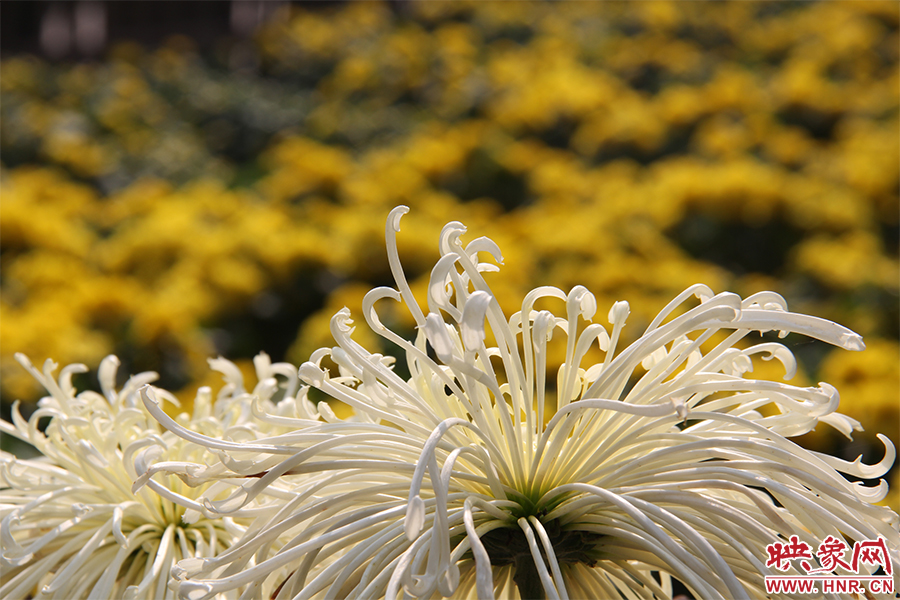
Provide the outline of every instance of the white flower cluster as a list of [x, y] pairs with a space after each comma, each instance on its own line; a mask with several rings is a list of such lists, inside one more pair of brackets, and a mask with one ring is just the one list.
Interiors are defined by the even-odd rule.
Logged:
[[[221, 359], [212, 363], [230, 382], [212, 409], [207, 390], [198, 396], [192, 417], [171, 418], [158, 403], [169, 396], [138, 375], [116, 394], [108, 362], [100, 369], [105, 397], [85, 392], [75, 397], [65, 368], [57, 385], [48, 370], [35, 374], [51, 392], [31, 421], [3, 427], [38, 446], [47, 462], [2, 458], [3, 561], [14, 573], [0, 595], [114, 596], [123, 591], [143, 598], [175, 593], [191, 600], [210, 598], [672, 598], [675, 579], [698, 598], [764, 597], [766, 546], [793, 536], [813, 545], [831, 535], [848, 541], [886, 538], [896, 579], [900, 569], [897, 513], [876, 505], [888, 488], [850, 482], [842, 473], [870, 481], [883, 475], [894, 461], [894, 446], [884, 436], [885, 459], [871, 466], [805, 450], [789, 440], [824, 422], [849, 435], [858, 424], [837, 412], [838, 392], [826, 384], [807, 388], [749, 377], [755, 360], [777, 360], [789, 380], [796, 366], [791, 352], [780, 343], [745, 341], [750, 332], [800, 333], [851, 350], [863, 350], [861, 337], [835, 323], [791, 312], [779, 295], [767, 291], [744, 298], [694, 285], [665, 307], [636, 342], [621, 350], [617, 346], [630, 309], [624, 301], [611, 306], [607, 326], [593, 322], [597, 301], [586, 289], [535, 288], [507, 318], [482, 276], [502, 261], [500, 251], [487, 237], [462, 245], [463, 225], [453, 222], [444, 227], [424, 309], [417, 303], [401, 269], [395, 238], [405, 206], [390, 215], [385, 235], [396, 288], [375, 288], [364, 299], [365, 324], [399, 350], [401, 363], [356, 344], [347, 309], [332, 318], [335, 347], [319, 350], [298, 370], [257, 357], [258, 386], [246, 394], [236, 368]], [[414, 339], [406, 339], [384, 326], [375, 305], [385, 298], [405, 304], [417, 326]], [[339, 419], [325, 401], [315, 406], [307, 399], [308, 385], [353, 408], [352, 418]], [[552, 338], [564, 336], [565, 360], [555, 376], [546, 369]], [[51, 416], [46, 435], [37, 431], [37, 419]]]
[[[177, 596], [167, 585], [173, 568], [181, 559], [221, 554], [245, 534], [253, 515], [211, 519], [187, 508], [195, 499], [216, 497], [219, 484], [172, 477], [149, 479], [150, 464], [199, 464], [219, 462], [212, 450], [186, 441], [165, 430], [144, 408], [137, 390], [158, 378], [154, 372], [133, 375], [118, 392], [115, 385], [119, 360], [113, 355], [103, 360], [98, 371], [102, 395], [88, 390], [77, 394], [71, 376], [88, 371], [84, 365], [68, 365], [54, 378], [57, 365], [48, 359], [40, 372], [23, 355], [16, 356], [49, 393], [26, 422], [15, 405], [12, 424], [0, 420], [0, 432], [27, 442], [40, 452], [41, 458], [22, 460], [5, 451], [0, 454], [0, 528], [2, 580], [0, 598], [119, 598], [157, 600]], [[240, 370], [224, 359], [210, 360], [212, 368], [224, 373], [227, 384], [213, 403], [210, 388], [200, 388], [190, 415], [183, 413], [177, 419], [181, 425], [209, 436], [245, 440], [273, 433], [264, 420], [254, 418], [252, 409], [296, 413], [296, 407], [305, 408], [302, 397], [293, 397], [299, 387], [294, 366], [271, 363], [263, 353], [255, 360], [260, 383], [251, 395], [244, 391]], [[269, 402], [278, 374], [288, 383], [278, 407]], [[275, 485], [266, 492], [265, 501], [275, 503], [287, 498]], [[156, 388], [157, 396], [178, 405], [174, 395]], [[42, 420], [50, 420], [43, 432], [39, 426]], [[136, 480], [146, 485], [134, 490]]]

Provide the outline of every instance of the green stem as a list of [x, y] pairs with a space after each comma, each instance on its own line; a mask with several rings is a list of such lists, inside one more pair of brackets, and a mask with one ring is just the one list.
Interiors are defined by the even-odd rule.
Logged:
[[517, 586], [522, 600], [546, 600], [545, 592], [532, 556], [530, 554], [520, 553], [515, 557], [514, 575], [513, 579]]

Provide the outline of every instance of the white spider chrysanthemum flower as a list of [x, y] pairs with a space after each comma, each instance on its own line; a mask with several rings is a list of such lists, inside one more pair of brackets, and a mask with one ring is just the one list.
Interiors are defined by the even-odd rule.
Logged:
[[[216, 462], [209, 450], [172, 435], [147, 414], [136, 390], [158, 377], [151, 371], [132, 376], [120, 391], [114, 389], [119, 360], [111, 355], [102, 361], [98, 373], [103, 395], [88, 390], [77, 394], [71, 381], [73, 374], [88, 371], [84, 364], [63, 367], [57, 380], [54, 375], [57, 365], [48, 359], [40, 372], [22, 354], [16, 357], [49, 392], [27, 422], [13, 406], [13, 424], [0, 420], [0, 432], [31, 443], [43, 456], [21, 460], [6, 452], [0, 453], [0, 566], [2, 570], [1, 598], [129, 598], [153, 600], [176, 596], [167, 586], [172, 568], [182, 558], [218, 555], [245, 532], [250, 518], [208, 519], [165, 498], [173, 492], [186, 491], [180, 502], [203, 493], [215, 497], [215, 484], [191, 488], [175, 478], [151, 480], [146, 475], [149, 463], [159, 460], [199, 462]], [[237, 367], [224, 359], [210, 361], [211, 367], [224, 373], [227, 384], [213, 403], [209, 387], [199, 389], [192, 415], [182, 414], [178, 422], [209, 435], [248, 439], [267, 424], [255, 419]], [[292, 397], [298, 385], [295, 366], [271, 363], [264, 354], [255, 359], [261, 383], [255, 391], [258, 403], [270, 398], [278, 386], [275, 374], [288, 378], [284, 401], [269, 410], [284, 412], [299, 399]], [[132, 492], [133, 482], [143, 476], [144, 489]], [[43, 434], [38, 428], [40, 420], [50, 418]], [[171, 394], [159, 391], [166, 399], [177, 402]], [[239, 596], [236, 591], [220, 597]]]
[[[292, 486], [293, 495], [280, 509], [261, 514], [243, 539], [217, 557], [182, 560], [174, 575], [182, 597], [197, 600], [238, 588], [255, 598], [261, 585], [275, 586], [274, 598], [646, 598], [671, 598], [673, 577], [702, 599], [764, 597], [766, 545], [795, 536], [813, 546], [830, 535], [852, 541], [885, 537], [898, 574], [898, 516], [889, 509], [873, 505], [888, 492], [884, 480], [874, 487], [849, 482], [841, 473], [869, 480], [883, 475], [895, 459], [893, 444], [881, 435], [887, 451], [879, 465], [852, 463], [804, 449], [788, 440], [824, 422], [848, 434], [859, 424], [837, 413], [838, 393], [825, 383], [810, 388], [748, 378], [754, 356], [781, 362], [789, 379], [795, 368], [793, 356], [781, 343], [735, 346], [751, 332], [796, 332], [855, 351], [864, 347], [860, 336], [832, 322], [787, 311], [783, 298], [769, 291], [744, 298], [694, 285], [666, 306], [637, 341], [619, 352], [616, 346], [630, 309], [620, 301], [609, 310], [610, 330], [593, 322], [595, 298], [581, 286], [568, 293], [546, 286], [526, 294], [519, 311], [506, 318], [481, 273], [498, 269], [480, 259], [483, 253], [501, 263], [499, 248], [485, 237], [461, 244], [462, 224], [448, 223], [440, 238], [441, 258], [432, 270], [425, 311], [416, 303], [400, 266], [395, 238], [405, 206], [391, 213], [386, 231], [389, 260], [398, 289], [378, 288], [366, 295], [362, 308], [368, 327], [401, 349], [411, 377], [404, 379], [392, 369], [392, 359], [371, 353], [352, 340], [349, 313], [341, 310], [331, 321], [336, 347], [318, 351], [300, 369], [301, 380], [356, 410], [354, 420], [338, 420], [324, 402], [318, 406], [323, 421], [294, 419], [294, 433], [246, 443], [226, 442], [201, 436], [164, 416], [149, 389], [142, 392], [146, 406], [174, 433], [222, 451], [223, 463], [206, 468], [208, 476], [244, 475], [246, 482], [226, 499], [203, 504], [209, 514], [237, 512], [276, 482]], [[410, 342], [385, 327], [375, 311], [376, 302], [385, 298], [405, 303], [419, 328]], [[554, 377], [546, 374], [548, 340], [565, 333], [565, 362]], [[583, 364], [594, 343], [606, 354], [601, 363]], [[326, 354], [341, 368], [337, 378], [321, 366]], [[564, 305], [562, 317], [534, 306]], [[189, 468], [173, 464], [157, 470], [184, 474]], [[274, 539], [290, 539], [276, 550]]]

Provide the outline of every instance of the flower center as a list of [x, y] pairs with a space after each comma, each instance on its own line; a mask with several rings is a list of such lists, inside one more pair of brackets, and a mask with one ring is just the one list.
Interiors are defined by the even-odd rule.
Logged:
[[[514, 565], [514, 579], [523, 600], [543, 600], [546, 596], [529, 545], [521, 528], [514, 526], [507, 528], [493, 529], [480, 538], [490, 557], [492, 566]], [[551, 543], [556, 559], [561, 564], [583, 563], [590, 567], [595, 566], [598, 556], [594, 549], [602, 535], [585, 531], [562, 529], [558, 520], [553, 520], [543, 524]], [[548, 558], [541, 546], [542, 559], [546, 562]]]

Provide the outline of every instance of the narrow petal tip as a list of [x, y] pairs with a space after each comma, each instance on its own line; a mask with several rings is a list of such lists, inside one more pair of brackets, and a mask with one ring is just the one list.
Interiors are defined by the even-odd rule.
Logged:
[[627, 301], [619, 301], [614, 303], [609, 312], [608, 317], [610, 324], [617, 325], [617, 324], [621, 326], [625, 321], [630, 313], [630, 307]]
[[388, 222], [393, 230], [396, 232], [400, 232], [400, 221], [401, 217], [409, 212], [409, 208], [404, 205], [400, 205], [396, 207], [389, 213]]
[[202, 558], [194, 558], [181, 559], [177, 564], [172, 567], [171, 574], [173, 578], [181, 581], [202, 571], [205, 566], [205, 560]]
[[425, 513], [425, 507], [424, 502], [418, 494], [410, 499], [407, 510], [405, 525], [405, 531], [409, 541], [414, 541], [424, 525]]
[[839, 343], [842, 348], [852, 351], [863, 351], [866, 347], [861, 336], [855, 333], [848, 333], [841, 336]]

